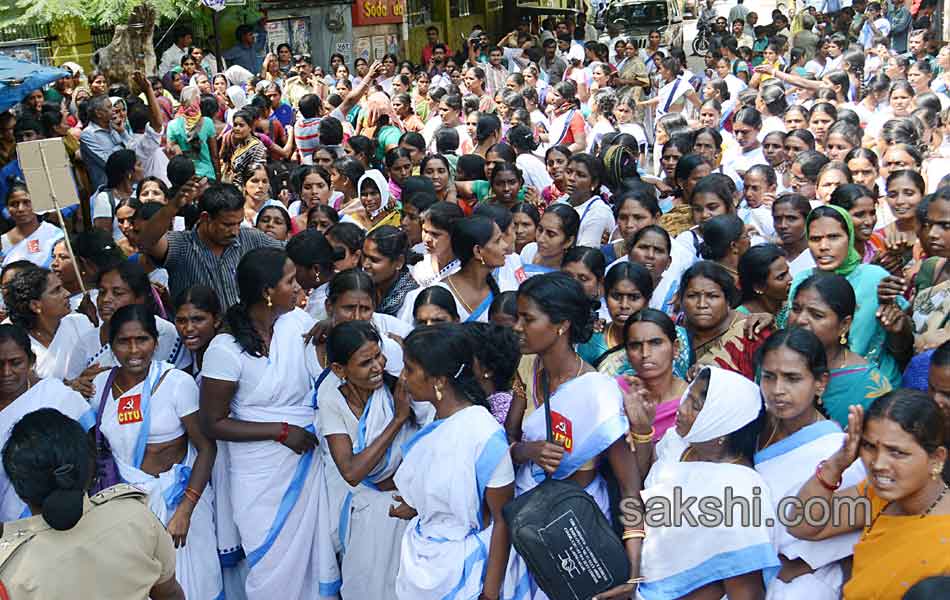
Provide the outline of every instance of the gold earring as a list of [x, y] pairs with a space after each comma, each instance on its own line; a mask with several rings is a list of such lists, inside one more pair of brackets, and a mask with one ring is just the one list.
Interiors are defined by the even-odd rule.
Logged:
[[273, 305], [272, 300], [270, 296], [267, 296], [266, 299], [266, 303], [268, 308], [271, 308]]
[[844, 346], [848, 344], [848, 342], [845, 332], [840, 335], [839, 341], [840, 345]]
[[823, 400], [821, 394], [818, 394], [816, 398], [816, 399], [818, 406], [822, 406], [823, 404]]
[[479, 259], [482, 266], [484, 266], [486, 264], [484, 259], [483, 257], [479, 257], [481, 258]]
[[564, 332], [563, 329], [558, 328], [558, 334], [559, 336], [563, 335]]
[[441, 388], [437, 386], [433, 386], [434, 388], [435, 393], [437, 401], [440, 402], [442, 401], [442, 393]]
[[492, 376], [488, 373], [485, 373], [483, 376], [484, 379], [490, 379], [491, 377]]
[[934, 468], [931, 472], [931, 479], [936, 481], [940, 475], [942, 470], [939, 466]]

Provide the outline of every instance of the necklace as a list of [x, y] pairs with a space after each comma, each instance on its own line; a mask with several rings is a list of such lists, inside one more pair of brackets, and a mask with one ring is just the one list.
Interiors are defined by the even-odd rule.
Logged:
[[118, 394], [113, 393], [114, 398], [121, 398], [130, 388], [123, 389], [123, 388], [119, 386], [117, 382], [113, 382], [112, 387], [113, 385], [113, 390], [118, 390]]
[[[538, 394], [539, 390], [542, 386], [541, 384], [542, 370], [544, 378], [547, 376], [547, 372], [543, 369], [540, 357], [536, 357], [535, 362], [533, 378], [533, 387], [532, 394], [535, 406], [538, 407], [542, 405], [545, 400], [544, 398], [538, 399]], [[578, 364], [578, 368], [576, 374], [570, 379], [577, 378], [581, 373], [584, 363], [580, 356], [575, 354]]]
[[[925, 511], [918, 516], [922, 519], [929, 515], [944, 497], [950, 488], [945, 482], [942, 489]], [[868, 534], [871, 530], [878, 519], [887, 509], [893, 502], [888, 502], [876, 516], [872, 520], [865, 533]]]
[[[842, 363], [836, 368], [841, 369], [845, 367], [847, 363], [848, 347], [842, 347], [840, 358]], [[829, 364], [833, 363], [833, 360], [828, 359]]]
[[453, 283], [452, 280], [452, 276], [448, 276], [445, 280], [451, 289], [451, 290], [456, 297], [466, 310], [470, 314], [474, 312], [472, 308], [465, 301], [461, 294]]
[[[764, 445], [760, 446], [761, 450], [767, 448], [772, 442], [778, 432], [778, 422], [776, 421], [769, 436]], [[807, 427], [814, 424], [820, 420], [821, 416], [818, 412], [813, 410], [814, 415], [812, 421], [806, 425], [801, 428]]]

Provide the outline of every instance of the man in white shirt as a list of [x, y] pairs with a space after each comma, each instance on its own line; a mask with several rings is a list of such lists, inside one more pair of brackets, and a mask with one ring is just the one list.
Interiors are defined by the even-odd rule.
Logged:
[[[141, 73], [137, 72], [133, 77], [137, 85], [145, 92], [147, 101], [147, 108], [140, 104], [133, 106], [128, 115], [128, 119], [133, 131], [132, 140], [126, 147], [135, 151], [138, 159], [142, 164], [144, 175], [157, 177], [170, 186], [171, 184], [167, 176], [167, 168], [169, 160], [162, 147], [162, 139], [164, 131], [164, 126], [160, 109], [151, 86]], [[173, 148], [178, 147], [172, 143]]]
[[865, 50], [870, 50], [873, 46], [873, 40], [877, 37], [887, 37], [890, 33], [891, 29], [891, 25], [887, 18], [882, 15], [880, 2], [870, 2], [867, 6], [865, 14], [861, 17], [864, 21], [858, 40]]
[[754, 39], [749, 35], [745, 34], [745, 21], [741, 18], [732, 21], [732, 35], [736, 38], [738, 47], [747, 47], [752, 48], [754, 44]]
[[181, 59], [186, 53], [188, 48], [192, 45], [193, 38], [191, 30], [181, 28], [174, 31], [174, 42], [162, 55], [159, 67], [159, 75], [162, 76], [176, 67], [180, 67]]

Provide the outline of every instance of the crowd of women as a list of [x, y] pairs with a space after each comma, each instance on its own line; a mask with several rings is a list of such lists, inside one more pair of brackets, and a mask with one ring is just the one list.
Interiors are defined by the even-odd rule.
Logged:
[[[643, 50], [621, 38], [611, 46], [556, 36], [567, 67], [562, 80], [511, 52], [503, 88], [492, 89], [499, 66], [455, 59], [419, 70], [388, 55], [381, 63], [356, 65], [356, 79], [337, 57], [329, 80], [288, 56], [268, 58], [259, 77], [236, 65], [210, 80], [193, 52], [139, 97], [114, 85], [109, 136], [151, 127], [165, 162], [116, 145], [104, 161], [105, 184], [91, 190], [89, 227], [69, 234], [35, 212], [22, 181], [4, 183], [11, 229], [3, 236], [2, 294], [8, 323], [0, 325], [0, 441], [27, 413], [53, 407], [92, 433], [100, 462], [111, 457], [119, 480], [140, 487], [177, 548], [175, 572], [187, 598], [545, 599], [526, 560], [513, 548], [502, 508], [549, 477], [573, 481], [591, 496], [615, 529], [629, 560], [629, 575], [597, 598], [935, 598], [949, 592], [950, 472], [950, 195], [946, 73], [950, 72], [950, 45], [908, 61], [882, 45], [873, 60], [838, 36], [821, 39], [807, 66], [777, 30], [759, 55], [737, 58], [732, 37], [711, 53], [707, 73], [691, 74], [681, 51]], [[61, 502], [45, 502], [62, 480], [38, 481], [5, 449], [0, 522], [41, 515], [56, 530], [73, 526]], [[763, 501], [759, 520], [655, 523], [643, 515], [656, 500], [730, 496]], [[58, 109], [32, 96], [19, 114], [0, 115], [22, 141], [36, 113], [69, 135], [69, 127], [104, 128], [100, 107], [66, 82]]]

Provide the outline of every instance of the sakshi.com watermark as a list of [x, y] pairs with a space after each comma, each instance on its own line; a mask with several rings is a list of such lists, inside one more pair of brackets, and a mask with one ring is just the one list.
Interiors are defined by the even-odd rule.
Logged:
[[621, 522], [625, 528], [638, 528], [646, 525], [653, 528], [668, 527], [772, 527], [779, 525], [786, 527], [798, 527], [802, 525], [821, 529], [827, 526], [857, 528], [867, 525], [867, 519], [871, 512], [871, 504], [867, 498], [836, 497], [828, 498], [816, 497], [804, 500], [794, 496], [783, 497], [773, 506], [768, 497], [762, 495], [762, 487], [752, 487], [752, 495], [736, 495], [731, 487], [726, 487], [721, 496], [684, 496], [681, 488], [674, 486], [672, 496], [654, 496], [644, 503], [637, 499], [629, 498], [622, 499], [620, 504]]

